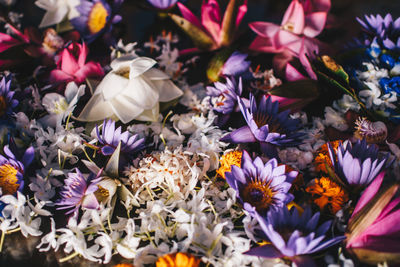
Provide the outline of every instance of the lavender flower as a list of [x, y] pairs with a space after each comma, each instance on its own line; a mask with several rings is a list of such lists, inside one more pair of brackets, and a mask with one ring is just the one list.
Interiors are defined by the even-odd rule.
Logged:
[[93, 173], [86, 179], [80, 171], [76, 167], [76, 173], [69, 173], [64, 185], [63, 189], [60, 194], [62, 198], [55, 204], [60, 207], [56, 209], [72, 209], [65, 214], [69, 214], [75, 212], [81, 207], [89, 209], [96, 209], [100, 206], [94, 194], [98, 188], [98, 184], [102, 178], [95, 175]]
[[227, 78], [225, 83], [218, 82], [214, 83], [214, 86], [209, 86], [205, 89], [207, 89], [207, 95], [208, 95], [213, 97], [212, 102], [214, 105], [214, 110], [223, 114], [230, 114], [231, 112], [238, 111], [237, 101], [238, 97], [242, 95], [242, 80], [240, 77], [238, 84], [234, 78]]
[[[391, 14], [387, 14], [384, 18], [380, 15], [375, 15], [377, 16], [371, 15], [369, 16], [365, 15], [365, 20], [358, 18], [356, 19], [361, 25], [364, 29], [369, 38], [372, 38], [372, 40], [376, 40], [379, 44], [381, 46], [388, 49], [400, 49], [400, 18], [393, 21]], [[367, 39], [365, 44], [369, 45], [371, 41]]]
[[[102, 0], [96, 0], [92, 1], [84, 0], [80, 0], [80, 4], [76, 8], [80, 15], [70, 21], [73, 26], [82, 36], [87, 43], [94, 41], [99, 35], [109, 33], [112, 29], [112, 25], [117, 23], [121, 21], [122, 17], [116, 14], [119, 10], [124, 0], [114, 0], [111, 7], [106, 1]], [[112, 40], [107, 40], [110, 42]]]
[[389, 154], [382, 158], [379, 158], [378, 153], [378, 147], [374, 145], [368, 145], [365, 139], [361, 141], [359, 140], [352, 145], [349, 141], [346, 145], [340, 144], [339, 145], [336, 156], [334, 149], [329, 145], [329, 155], [333, 166], [334, 166], [336, 174], [344, 181], [353, 186], [366, 186], [371, 183], [376, 176], [381, 172], [389, 156]]
[[168, 9], [175, 5], [178, 1], [179, 0], [147, 0], [151, 5], [159, 9], [164, 9], [162, 10]]
[[345, 236], [337, 236], [331, 239], [326, 237], [326, 233], [330, 229], [331, 221], [325, 222], [318, 227], [318, 223], [320, 215], [319, 211], [314, 214], [308, 206], [300, 216], [297, 208], [294, 207], [290, 210], [285, 206], [280, 209], [271, 209], [264, 218], [259, 214], [255, 212], [255, 217], [271, 244], [269, 244], [251, 249], [245, 254], [269, 258], [280, 258], [284, 257], [289, 258], [295, 262], [297, 266], [315, 266], [310, 258], [306, 257], [305, 255], [311, 254], [327, 248], [340, 242], [345, 239]]
[[235, 76], [240, 75], [246, 72], [249, 72], [249, 68], [251, 64], [251, 62], [250, 61], [246, 61], [246, 59], [248, 55], [235, 51], [227, 60], [224, 65], [222, 69], [221, 73], [226, 76]]
[[271, 157], [277, 157], [276, 146], [293, 146], [299, 144], [303, 133], [297, 131], [299, 120], [289, 118], [289, 110], [278, 113], [279, 104], [277, 100], [273, 102], [269, 96], [267, 97], [263, 96], [258, 106], [256, 104], [254, 96], [250, 94], [250, 109], [246, 109], [244, 102], [238, 98], [240, 109], [248, 125], [242, 127], [223, 137], [221, 141], [233, 143], [246, 143], [259, 142], [262, 152]]
[[102, 145], [101, 151], [103, 155], [110, 155], [114, 152], [120, 142], [121, 144], [121, 151], [127, 153], [135, 153], [139, 151], [144, 148], [144, 144], [145, 140], [144, 138], [139, 138], [139, 135], [135, 134], [136, 135], [131, 135], [129, 131], [121, 132], [121, 126], [115, 129], [115, 122], [110, 119], [108, 121], [104, 120], [101, 132], [100, 134], [99, 128], [96, 124], [96, 132], [97, 138]]
[[278, 163], [276, 159], [272, 159], [264, 164], [258, 156], [253, 162], [247, 151], [243, 151], [241, 163], [241, 167], [233, 165], [231, 168], [231, 172], [225, 172], [225, 177], [227, 182], [237, 193], [237, 198], [246, 210], [252, 213], [255, 209], [260, 213], [264, 213], [272, 207], [281, 207], [293, 200], [293, 196], [288, 192], [291, 186], [291, 184], [297, 175], [296, 170], [289, 173], [285, 173], [285, 165], [278, 166]]
[[19, 104], [18, 100], [14, 99], [13, 98], [13, 97], [15, 93], [14, 91], [10, 91], [11, 79], [11, 75], [2, 78], [0, 82], [0, 118], [9, 117], [12, 113], [13, 115], [13, 109]]

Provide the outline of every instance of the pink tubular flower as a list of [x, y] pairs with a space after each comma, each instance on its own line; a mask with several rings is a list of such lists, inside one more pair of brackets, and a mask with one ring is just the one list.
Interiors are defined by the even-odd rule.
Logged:
[[[322, 44], [317, 40], [313, 38], [323, 30], [327, 18], [327, 14], [330, 8], [331, 4], [330, 0], [293, 0], [286, 11], [280, 26], [269, 22], [254, 22], [249, 24], [250, 28], [258, 35], [249, 48], [256, 51], [271, 53], [280, 53], [286, 51], [299, 59], [308, 73], [312, 78], [316, 78], [307, 59], [306, 55], [311, 56], [313, 51], [318, 51], [318, 47]], [[290, 76], [299, 76], [292, 66], [290, 72], [295, 71], [296, 74]]]
[[[395, 193], [399, 190], [399, 185], [395, 184], [389, 188], [381, 187], [385, 175], [382, 171], [366, 189], [360, 198], [350, 220], [346, 247], [358, 256], [361, 261], [364, 261], [372, 264], [376, 259], [378, 263], [387, 260], [390, 262], [400, 262], [400, 211], [399, 207], [400, 201], [400, 197]], [[379, 199], [375, 200], [378, 195]]]
[[86, 62], [88, 52], [87, 47], [85, 43], [81, 44], [73, 42], [66, 48], [61, 51], [59, 55], [60, 57], [57, 63], [57, 69], [52, 70], [49, 78], [50, 82], [54, 83], [69, 82], [73, 81], [78, 84], [80, 84], [84, 82], [86, 78], [99, 78], [103, 76], [104, 72], [100, 64], [92, 61]]
[[[247, 11], [247, 0], [243, 0], [242, 6], [236, 3], [240, 0], [231, 0], [223, 17], [222, 16], [219, 4], [216, 0], [204, 0], [201, 9], [201, 21], [185, 6], [178, 2], [177, 4], [186, 23], [189, 23], [189, 28], [187, 32], [194, 41], [197, 47], [204, 50], [214, 50], [224, 46], [228, 46], [233, 40], [234, 34]], [[172, 15], [172, 19], [179, 25], [184, 28], [180, 23], [180, 16]], [[201, 35], [194, 33], [193, 29]]]

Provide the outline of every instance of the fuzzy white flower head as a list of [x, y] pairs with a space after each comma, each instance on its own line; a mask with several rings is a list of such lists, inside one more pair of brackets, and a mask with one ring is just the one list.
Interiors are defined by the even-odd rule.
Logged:
[[83, 110], [78, 119], [85, 121], [97, 121], [112, 117], [116, 117], [124, 123], [127, 123], [134, 119], [144, 121], [157, 121], [159, 113], [159, 102], [168, 102], [181, 96], [183, 92], [171, 82], [169, 76], [163, 72], [153, 67], [157, 62], [151, 58], [143, 57], [135, 57], [130, 55], [121, 57], [112, 61], [111, 65], [112, 71], [107, 74], [97, 88], [94, 94]]
[[46, 10], [46, 12], [42, 19], [42, 20], [39, 26], [41, 28], [60, 23], [66, 18], [70, 20], [78, 16], [79, 16], [79, 12], [76, 10], [76, 6], [80, 4], [80, 0], [38, 0], [34, 3], [39, 7]]

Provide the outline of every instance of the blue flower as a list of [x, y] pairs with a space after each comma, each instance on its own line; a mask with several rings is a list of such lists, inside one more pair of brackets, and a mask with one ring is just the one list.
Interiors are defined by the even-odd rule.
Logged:
[[251, 62], [250, 61], [246, 61], [247, 56], [249, 55], [245, 54], [235, 51], [227, 60], [224, 65], [222, 69], [221, 73], [226, 76], [236, 76], [241, 75], [247, 72], [249, 72], [249, 68], [251, 64]]
[[[114, 0], [111, 7], [106, 1], [102, 0], [96, 0], [92, 1], [84, 0], [80, 0], [80, 4], [76, 8], [81, 15], [71, 20], [71, 23], [74, 27], [82, 36], [87, 43], [90, 43], [96, 39], [99, 35], [109, 33], [112, 29], [112, 25], [121, 21], [122, 17], [116, 14], [120, 8], [124, 0]], [[112, 40], [107, 40], [110, 42]]]
[[293, 195], [288, 192], [291, 187], [293, 181], [297, 175], [296, 170], [286, 174], [285, 165], [278, 165], [277, 159], [270, 159], [265, 165], [259, 156], [253, 161], [247, 151], [243, 151], [241, 163], [241, 167], [233, 165], [231, 168], [231, 172], [225, 172], [225, 177], [228, 184], [236, 190], [237, 198], [246, 210], [253, 213], [254, 209], [263, 214], [272, 207], [281, 207], [294, 199]]
[[254, 96], [251, 93], [250, 98], [250, 109], [247, 109], [243, 101], [239, 97], [238, 99], [240, 109], [247, 123], [247, 125], [240, 128], [223, 137], [221, 141], [233, 143], [248, 143], [259, 142], [263, 153], [271, 157], [277, 157], [276, 146], [293, 146], [299, 144], [304, 134], [298, 131], [299, 120], [289, 118], [289, 110], [282, 112], [278, 112], [279, 106], [278, 100], [273, 102], [269, 96], [263, 96], [257, 106]]
[[0, 118], [7, 118], [11, 116], [14, 112], [14, 108], [19, 104], [18, 100], [14, 99], [13, 98], [15, 93], [14, 91], [10, 91], [11, 79], [11, 75], [2, 78], [0, 82]]
[[138, 134], [134, 135], [127, 131], [123, 132], [122, 133], [121, 126], [115, 129], [115, 122], [110, 119], [108, 121], [104, 120], [101, 132], [101, 134], [98, 126], [96, 124], [96, 132], [97, 138], [102, 146], [101, 151], [103, 155], [110, 155], [114, 152], [117, 147], [120, 142], [121, 144], [121, 151], [125, 153], [129, 153], [133, 154], [143, 149], [145, 140], [144, 138], [139, 138]]
[[328, 221], [318, 226], [320, 216], [319, 212], [313, 214], [308, 206], [300, 216], [298, 209], [294, 207], [290, 210], [285, 206], [279, 209], [273, 209], [269, 211], [265, 217], [255, 212], [255, 216], [262, 230], [268, 238], [271, 244], [269, 244], [254, 248], [244, 254], [268, 258], [281, 258], [285, 257], [294, 261], [299, 267], [301, 262], [305, 266], [314, 266], [312, 259], [306, 256], [319, 251], [325, 249], [338, 243], [345, 239], [345, 236], [337, 236], [333, 238], [328, 238], [327, 233], [331, 226], [331, 221]]
[[242, 80], [240, 77], [238, 84], [234, 78], [227, 78], [225, 83], [218, 82], [214, 83], [214, 86], [209, 86], [205, 89], [207, 89], [207, 95], [212, 96], [216, 100], [214, 104], [214, 110], [223, 114], [229, 114], [237, 110], [238, 97], [241, 96], [243, 90], [242, 87]]

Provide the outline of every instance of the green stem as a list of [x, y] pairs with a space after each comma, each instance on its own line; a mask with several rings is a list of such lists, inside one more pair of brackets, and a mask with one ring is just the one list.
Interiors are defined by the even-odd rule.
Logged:
[[4, 244], [5, 234], [6, 234], [5, 231], [2, 231], [0, 242], [0, 252], [2, 252], [3, 242]]

